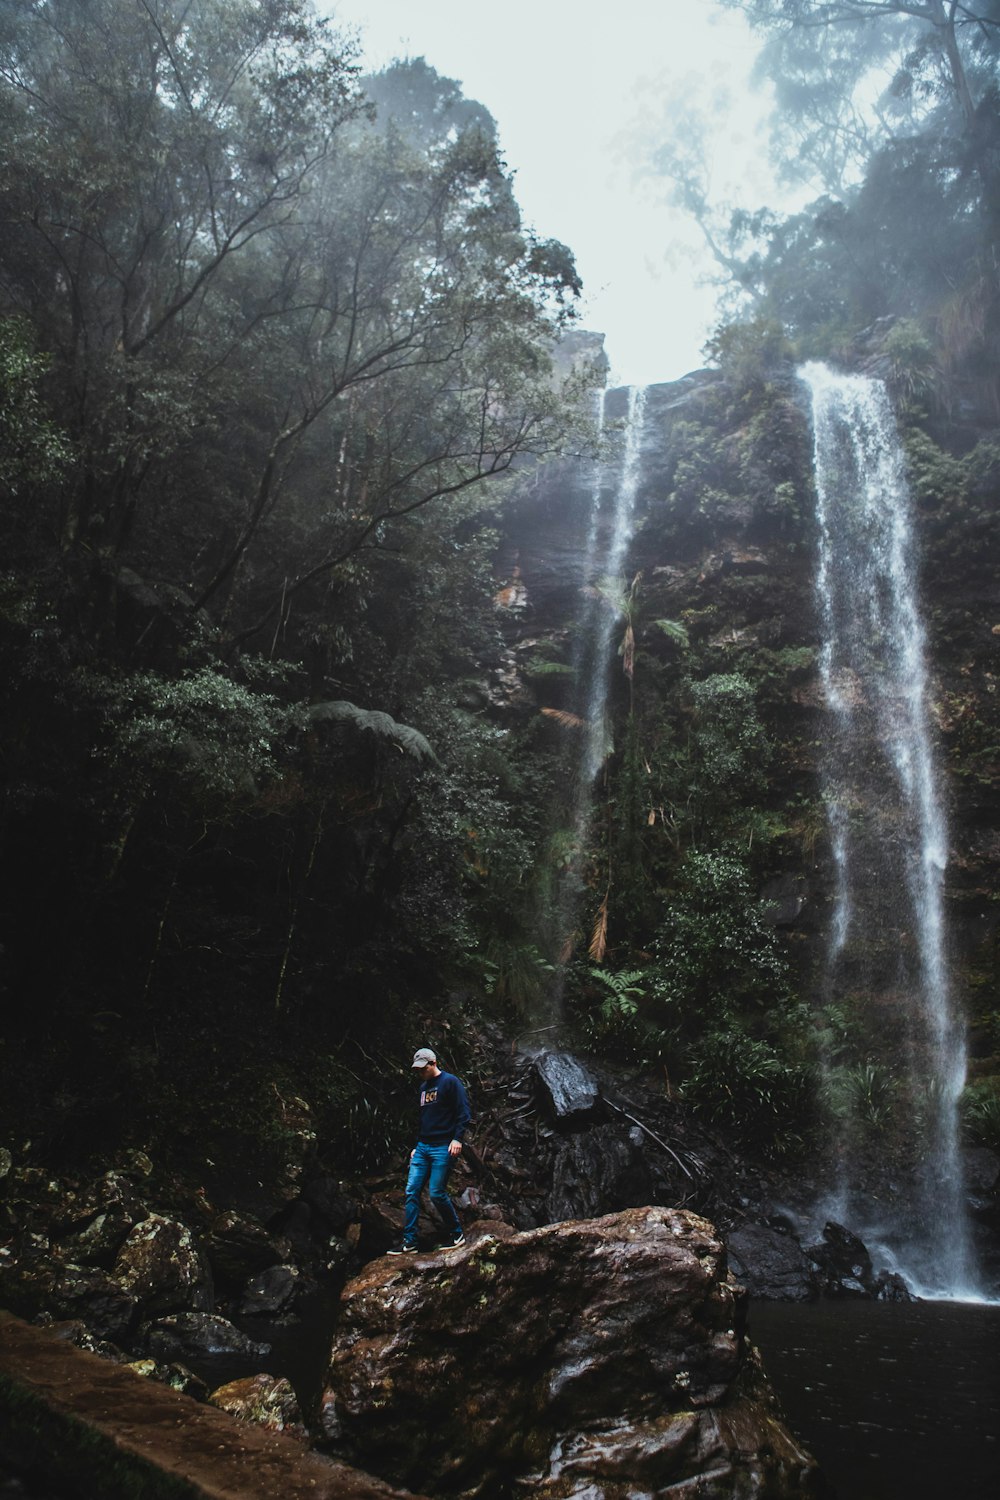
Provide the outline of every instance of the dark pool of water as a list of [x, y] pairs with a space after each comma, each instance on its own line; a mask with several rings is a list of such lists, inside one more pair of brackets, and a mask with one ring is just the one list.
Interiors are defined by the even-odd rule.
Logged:
[[837, 1500], [996, 1500], [1000, 1493], [1000, 1307], [936, 1302], [896, 1305], [833, 1301], [810, 1305], [757, 1302], [751, 1308], [749, 1329], [793, 1431], [817, 1458]]

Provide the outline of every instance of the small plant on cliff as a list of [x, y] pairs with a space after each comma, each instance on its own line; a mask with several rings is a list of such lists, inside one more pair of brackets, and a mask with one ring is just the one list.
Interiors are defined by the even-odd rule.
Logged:
[[938, 368], [932, 343], [914, 319], [901, 319], [890, 330], [885, 340], [883, 349], [889, 363], [888, 384], [898, 398], [908, 403], [921, 403], [935, 398], [941, 375]]
[[824, 1103], [837, 1119], [855, 1123], [865, 1131], [880, 1132], [891, 1122], [897, 1093], [895, 1081], [888, 1068], [869, 1059], [861, 1063], [833, 1068], [828, 1075], [823, 1092]]
[[692, 1065], [683, 1087], [684, 1097], [715, 1123], [738, 1128], [758, 1138], [774, 1135], [778, 1127], [789, 1128], [804, 1111], [808, 1096], [808, 1079], [805, 1069], [783, 1058], [769, 1042], [734, 1029], [709, 1031], [691, 1051]]
[[995, 1078], [970, 1085], [963, 1093], [961, 1101], [962, 1121], [967, 1136], [975, 1143], [986, 1147], [995, 1152], [1000, 1151], [1000, 1079]]
[[734, 389], [735, 397], [745, 399], [761, 396], [771, 375], [777, 366], [791, 358], [792, 347], [780, 322], [774, 319], [762, 318], [754, 320], [720, 325], [704, 346], [704, 353], [711, 362], [717, 364]]
[[644, 970], [625, 970], [615, 973], [594, 966], [589, 969], [589, 977], [605, 988], [606, 992], [600, 1006], [601, 1016], [610, 1023], [618, 1017], [632, 1017], [638, 1012], [640, 1000], [645, 997], [645, 989], [640, 982], [644, 976]]
[[584, 970], [579, 1001], [583, 1034], [589, 1046], [639, 1065], [662, 1061], [668, 1050], [669, 1037], [666, 1031], [652, 1019], [645, 982], [646, 970], [631, 969], [614, 972], [591, 964]]

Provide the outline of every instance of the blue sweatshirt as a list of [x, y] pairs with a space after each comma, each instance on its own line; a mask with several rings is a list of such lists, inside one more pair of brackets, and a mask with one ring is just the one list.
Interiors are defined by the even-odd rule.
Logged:
[[420, 1095], [419, 1142], [432, 1145], [448, 1144], [453, 1140], [462, 1140], [471, 1116], [467, 1093], [459, 1078], [442, 1070], [437, 1077], [421, 1082]]

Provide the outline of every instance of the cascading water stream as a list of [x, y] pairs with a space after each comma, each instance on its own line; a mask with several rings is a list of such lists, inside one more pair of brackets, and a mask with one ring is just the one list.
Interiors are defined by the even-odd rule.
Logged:
[[[834, 866], [833, 910], [826, 968], [826, 1013], [841, 1040], [826, 1058], [828, 1092], [834, 1102], [837, 1193], [823, 1211], [846, 1221], [920, 1296], [976, 1296], [967, 1224], [959, 1144], [958, 1100], [965, 1081], [965, 1037], [951, 1003], [942, 890], [948, 843], [929, 722], [925, 635], [919, 609], [909, 491], [891, 404], [881, 382], [809, 363], [799, 373], [812, 395], [819, 551], [815, 590], [823, 637], [818, 668], [830, 721], [821, 766]], [[882, 1143], [913, 1159], [907, 1181], [871, 1187], [873, 1137], [898, 1129], [901, 1118], [910, 1139]]]
[[[602, 463], [595, 472], [581, 583], [582, 607], [576, 622], [572, 659], [577, 685], [575, 705], [581, 725], [572, 777], [571, 839], [557, 899], [559, 921], [565, 935], [571, 932], [577, 918], [594, 797], [594, 783], [608, 753], [607, 705], [610, 690], [612, 645], [617, 613], [613, 599], [602, 596], [601, 588], [610, 583], [612, 593], [619, 583], [633, 531], [635, 505], [641, 473], [641, 448], [647, 387], [628, 388], [621, 454], [613, 469]], [[561, 1007], [563, 975], [561, 964], [556, 972], [551, 1008], [556, 1018]], [[598, 426], [602, 433], [606, 422], [607, 392], [599, 397]]]
[[[592, 524], [596, 542], [588, 554], [588, 577], [584, 583], [592, 600], [595, 583], [605, 580], [618, 584], [633, 531], [635, 503], [640, 476], [641, 447], [647, 387], [629, 387], [621, 466], [614, 490], [608, 527], [601, 546], [599, 522], [600, 486], [595, 486], [595, 506]], [[583, 714], [586, 726], [578, 779], [578, 800], [580, 816], [585, 819], [589, 814], [594, 780], [607, 755], [608, 736], [605, 723], [611, 670], [610, 653], [616, 613], [613, 601], [598, 598], [596, 611], [588, 611], [589, 636], [588, 664], [583, 685]]]

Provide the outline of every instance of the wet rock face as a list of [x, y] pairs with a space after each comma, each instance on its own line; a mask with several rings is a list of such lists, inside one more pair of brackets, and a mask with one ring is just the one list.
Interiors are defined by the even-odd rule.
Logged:
[[595, 1217], [613, 1211], [645, 1205], [653, 1200], [652, 1178], [641, 1152], [627, 1131], [618, 1126], [603, 1125], [561, 1141], [553, 1163], [552, 1184], [545, 1201], [546, 1216], [551, 1221]]
[[835, 1221], [828, 1221], [824, 1227], [821, 1241], [805, 1250], [815, 1266], [820, 1287], [824, 1295], [832, 1297], [867, 1298], [882, 1301], [909, 1301], [913, 1300], [902, 1278], [896, 1274], [883, 1271], [875, 1273], [869, 1252], [858, 1236]]
[[597, 1108], [600, 1098], [600, 1089], [595, 1079], [574, 1056], [565, 1052], [544, 1052], [535, 1061], [533, 1069], [536, 1089], [549, 1116], [556, 1125], [563, 1127], [582, 1123], [590, 1119]]
[[260, 1224], [247, 1216], [233, 1211], [225, 1211], [211, 1222], [206, 1240], [207, 1253], [216, 1281], [228, 1290], [241, 1285], [252, 1276], [278, 1263], [282, 1257], [272, 1239]]
[[376, 1261], [348, 1285], [324, 1403], [324, 1425], [334, 1452], [400, 1484], [439, 1494], [491, 1497], [517, 1492], [548, 1497], [666, 1495], [793, 1497], [812, 1493], [814, 1466], [779, 1422], [743, 1336], [741, 1295], [727, 1276], [723, 1248], [707, 1220], [679, 1210], [647, 1206], [585, 1222], [558, 1224], [519, 1234], [504, 1226], [479, 1224], [466, 1247], [451, 1254]]
[[737, 1228], [727, 1237], [731, 1270], [752, 1296], [766, 1300], [809, 1301], [818, 1296], [818, 1281], [815, 1268], [794, 1236], [763, 1225], [748, 1223]]

